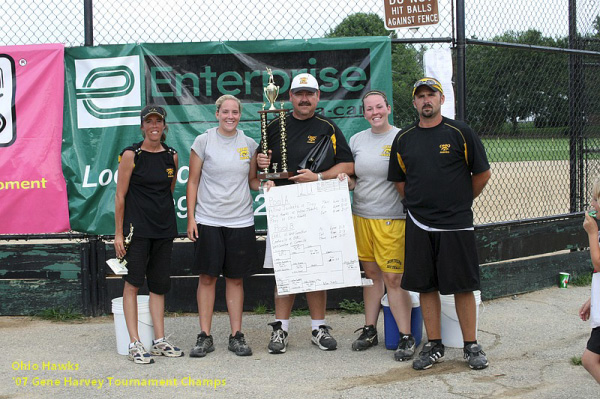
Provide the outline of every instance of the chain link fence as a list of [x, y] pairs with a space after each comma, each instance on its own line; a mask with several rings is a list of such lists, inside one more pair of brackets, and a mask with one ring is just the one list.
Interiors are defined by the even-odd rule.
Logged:
[[[600, 39], [600, 0], [549, 0], [542, 2], [519, 0], [465, 0], [466, 70], [465, 119], [481, 136], [492, 164], [493, 177], [485, 191], [475, 202], [476, 224], [490, 223], [558, 215], [583, 210], [588, 204], [592, 181], [600, 172]], [[94, 45], [146, 42], [160, 43], [292, 39], [371, 35], [389, 35], [393, 38], [392, 73], [394, 88], [394, 121], [399, 127], [415, 119], [410, 96], [412, 83], [423, 74], [422, 56], [427, 49], [446, 48], [456, 49], [456, 12], [458, 0], [439, 0], [440, 24], [389, 32], [384, 25], [384, 0], [281, 1], [273, 3], [256, 0], [235, 1], [231, 0], [200, 1], [188, 0], [135, 0], [129, 1], [93, 0], [91, 23]], [[0, 45], [60, 42], [68, 46], [80, 46], [86, 43], [84, 20], [84, 0], [5, 0], [1, 6]]]

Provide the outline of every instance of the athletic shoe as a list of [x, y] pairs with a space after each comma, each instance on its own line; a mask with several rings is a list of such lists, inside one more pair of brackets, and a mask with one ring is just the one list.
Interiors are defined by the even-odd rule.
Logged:
[[142, 343], [136, 340], [133, 346], [130, 346], [129, 349], [128, 359], [133, 361], [134, 363], [141, 364], [150, 364], [154, 363], [154, 359], [152, 359], [151, 355], [145, 349]]
[[443, 344], [436, 344], [432, 342], [427, 342], [423, 347], [420, 353], [418, 358], [413, 361], [413, 368], [416, 370], [423, 370], [431, 368], [434, 363], [439, 362], [443, 359], [445, 349]]
[[285, 353], [287, 349], [288, 341], [288, 333], [282, 329], [282, 323], [279, 321], [267, 324], [273, 327], [273, 332], [272, 330], [270, 341], [268, 345], [268, 352], [272, 354], [278, 354]]
[[155, 342], [153, 339], [153, 345], [151, 349], [150, 353], [155, 356], [178, 357], [185, 356], [182, 350], [168, 342], [165, 337], [160, 340]]
[[313, 344], [317, 345], [321, 350], [327, 350], [325, 351], [334, 350], [337, 348], [337, 343], [335, 339], [329, 334], [329, 329], [333, 329], [330, 326], [320, 325], [318, 330], [313, 330], [311, 339]]
[[463, 351], [464, 353], [464, 358], [467, 359], [470, 368], [472, 369], [479, 370], [488, 367], [489, 363], [484, 352], [483, 351], [481, 345], [473, 343], [475, 344], [470, 344], [464, 347]]
[[378, 340], [377, 331], [374, 325], [365, 325], [365, 326], [354, 331], [354, 333], [363, 330], [357, 340], [352, 343], [352, 349], [356, 351], [360, 351], [365, 350], [373, 346], [378, 345]]
[[197, 340], [195, 345], [191, 351], [189, 357], [203, 357], [214, 350], [213, 338], [212, 335], [207, 335], [204, 331], [200, 331], [202, 332], [197, 336]]
[[401, 338], [397, 348], [394, 354], [395, 361], [404, 361], [412, 359], [414, 355], [416, 347], [416, 343], [414, 337], [411, 335], [403, 335]]
[[229, 335], [229, 342], [228, 349], [233, 352], [238, 356], [248, 356], [252, 355], [252, 350], [245, 341], [244, 334], [237, 330], [235, 336]]

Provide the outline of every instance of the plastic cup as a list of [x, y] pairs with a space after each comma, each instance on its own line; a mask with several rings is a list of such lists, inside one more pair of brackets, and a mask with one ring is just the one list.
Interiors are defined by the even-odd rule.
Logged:
[[559, 288], [567, 289], [568, 285], [570, 278], [570, 274], [565, 272], [560, 272], [559, 275]]

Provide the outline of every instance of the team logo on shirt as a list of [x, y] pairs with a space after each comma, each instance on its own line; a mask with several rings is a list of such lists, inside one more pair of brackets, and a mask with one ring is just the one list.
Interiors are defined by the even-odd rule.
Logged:
[[384, 145], [382, 148], [382, 153], [380, 154], [382, 157], [386, 157], [388, 158], [390, 157], [391, 149], [391, 145]]
[[316, 141], [317, 136], [308, 136], [307, 143], [310, 144], [314, 144]]
[[440, 154], [448, 154], [451, 152], [449, 151], [451, 146], [450, 144], [440, 144]]
[[172, 168], [167, 168], [166, 170], [168, 178], [173, 178], [174, 176], [174, 169]]
[[240, 158], [240, 160], [245, 160], [250, 159], [250, 155], [249, 152], [248, 147], [237, 148]]

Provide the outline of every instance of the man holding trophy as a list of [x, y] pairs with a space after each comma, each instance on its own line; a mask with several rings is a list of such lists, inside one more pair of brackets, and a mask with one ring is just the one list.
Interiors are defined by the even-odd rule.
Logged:
[[[339, 128], [331, 119], [315, 113], [320, 97], [319, 85], [315, 77], [306, 72], [293, 77], [289, 94], [293, 109], [290, 113], [280, 110], [278, 117], [266, 124], [266, 116], [262, 120], [262, 137], [257, 160], [259, 171], [263, 171], [258, 177], [270, 179], [264, 187], [325, 180], [336, 178], [339, 173], [353, 174], [354, 166], [352, 154], [345, 138]], [[326, 300], [326, 291], [306, 292], [311, 318], [312, 335], [311, 342], [323, 350], [333, 350], [337, 348], [337, 342], [329, 333], [330, 327], [325, 324]], [[276, 354], [283, 353], [287, 350], [289, 320], [296, 295], [278, 295], [275, 288], [275, 322], [269, 324], [273, 329], [268, 347], [269, 353]], [[273, 263], [269, 236], [267, 236], [264, 268], [273, 268]], [[271, 104], [275, 102], [278, 90], [272, 90], [274, 84], [272, 78], [265, 91]]]

